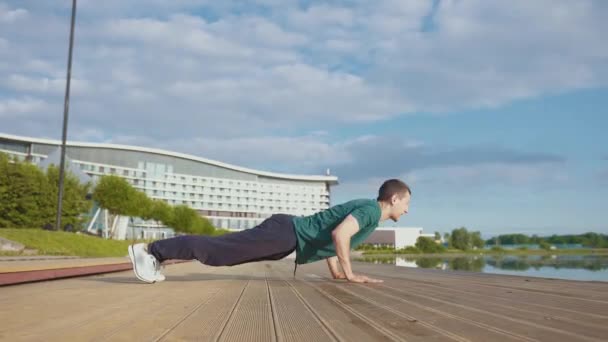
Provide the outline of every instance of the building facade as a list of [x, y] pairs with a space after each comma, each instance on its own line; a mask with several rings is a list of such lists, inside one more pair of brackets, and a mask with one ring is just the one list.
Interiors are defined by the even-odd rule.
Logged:
[[[330, 175], [293, 175], [255, 170], [185, 154], [157, 149], [122, 145], [79, 142], [66, 142], [66, 158], [95, 181], [104, 175], [116, 175], [125, 179], [134, 187], [146, 193], [150, 198], [162, 200], [172, 205], [187, 205], [206, 217], [218, 228], [237, 229], [245, 229], [252, 228], [274, 213], [282, 213], [294, 215], [307, 215], [326, 209], [330, 206], [331, 186], [338, 185], [338, 178]], [[39, 164], [60, 149], [61, 141], [9, 135], [0, 133], [0, 151], [34, 163]]]

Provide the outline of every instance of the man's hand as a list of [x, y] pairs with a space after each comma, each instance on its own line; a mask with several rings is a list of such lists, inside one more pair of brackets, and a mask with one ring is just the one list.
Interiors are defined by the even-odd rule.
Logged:
[[346, 279], [346, 276], [344, 272], [340, 271], [339, 265], [338, 262], [338, 258], [335, 256], [326, 259], [327, 261], [328, 267], [333, 279]]
[[361, 275], [357, 275], [353, 274], [353, 276], [349, 278], [348, 279], [349, 282], [358, 283], [381, 283], [384, 281], [382, 280], [377, 279], [366, 277], [368, 276]]
[[340, 272], [337, 273], [332, 275], [333, 277], [333, 279], [347, 279], [346, 275], [344, 273]]

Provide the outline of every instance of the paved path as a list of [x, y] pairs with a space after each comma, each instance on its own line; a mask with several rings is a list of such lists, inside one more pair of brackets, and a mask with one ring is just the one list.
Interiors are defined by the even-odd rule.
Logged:
[[13, 341], [158, 341], [395, 341], [605, 341], [608, 336], [608, 283], [571, 281], [473, 273], [404, 268], [395, 266], [355, 263], [354, 268], [362, 273], [385, 279], [384, 284], [364, 285], [329, 280], [326, 266], [322, 262], [299, 266], [297, 276], [293, 279], [293, 259], [215, 268], [192, 262], [169, 265], [165, 269], [167, 281], [156, 284], [139, 283], [130, 271], [52, 281], [0, 287], [0, 340]]

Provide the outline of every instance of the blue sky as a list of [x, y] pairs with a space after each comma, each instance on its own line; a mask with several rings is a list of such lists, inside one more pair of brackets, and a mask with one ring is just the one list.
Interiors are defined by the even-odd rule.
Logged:
[[[191, 0], [79, 1], [78, 9], [70, 113], [69, 139], [163, 148], [264, 170], [304, 174], [323, 174], [329, 167], [342, 183], [332, 191], [334, 204], [358, 197], [373, 197], [384, 179], [398, 176], [413, 187], [411, 211], [396, 226], [423, 226], [425, 230], [445, 232], [462, 225], [488, 236], [500, 233], [550, 234], [559, 233], [608, 232], [608, 216], [603, 208], [608, 197], [608, 139], [604, 132], [608, 125], [608, 48], [601, 33], [608, 31], [608, 3], [601, 1], [522, 1], [442, 0], [357, 2], [268, 0], [226, 2]], [[71, 1], [0, 1], [0, 132], [60, 139], [69, 19]]]

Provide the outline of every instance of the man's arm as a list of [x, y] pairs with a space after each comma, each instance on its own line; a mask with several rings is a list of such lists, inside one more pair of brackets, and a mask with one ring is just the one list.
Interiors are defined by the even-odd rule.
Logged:
[[331, 274], [334, 279], [346, 279], [346, 278], [345, 274], [341, 271], [339, 269], [338, 260], [337, 256], [333, 256], [326, 259]]
[[357, 220], [352, 215], [348, 215], [334, 230], [332, 233], [332, 237], [335, 247], [338, 261], [342, 268], [346, 279], [352, 282], [382, 282], [365, 276], [355, 275], [352, 271], [350, 260], [350, 238], [359, 231], [359, 225]]

